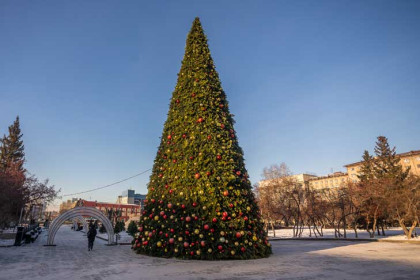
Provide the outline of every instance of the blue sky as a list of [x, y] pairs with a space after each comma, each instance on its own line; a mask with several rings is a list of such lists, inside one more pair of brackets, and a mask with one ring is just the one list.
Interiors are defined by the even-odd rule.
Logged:
[[[237, 134], [245, 156], [252, 183], [258, 182], [263, 167], [284, 161], [294, 173], [314, 172], [320, 175], [344, 169], [343, 165], [360, 159], [364, 149], [372, 150], [377, 136], [386, 135], [399, 152], [420, 149], [420, 1], [143, 1], [4, 1], [0, 3], [0, 133], [4, 134], [17, 115], [21, 118], [28, 170], [41, 178], [48, 178], [66, 194], [102, 186], [151, 168], [184, 52], [186, 36], [195, 16], [199, 16], [209, 40], [209, 45], [235, 118]], [[128, 186], [144, 194], [149, 177], [147, 174], [116, 186], [81, 196], [88, 199], [113, 201]]]

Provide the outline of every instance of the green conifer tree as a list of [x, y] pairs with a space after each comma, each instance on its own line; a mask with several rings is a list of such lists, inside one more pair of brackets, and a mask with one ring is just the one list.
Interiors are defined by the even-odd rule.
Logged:
[[408, 168], [405, 171], [400, 163], [400, 158], [396, 154], [396, 148], [394, 147], [391, 149], [389, 145], [388, 140], [385, 136], [378, 136], [376, 144], [374, 151], [376, 156], [374, 160], [373, 172], [376, 178], [380, 179], [384, 178], [393, 179], [401, 182], [405, 180], [409, 173], [410, 168]]
[[361, 182], [366, 182], [370, 180], [373, 179], [373, 168], [374, 160], [367, 150], [365, 150], [363, 155], [362, 157], [363, 159], [361, 167], [358, 175], [357, 176]]
[[128, 226], [127, 228], [127, 232], [132, 236], [134, 236], [138, 231], [138, 227], [135, 221], [131, 221]]
[[139, 227], [140, 235], [135, 241], [133, 247], [138, 253], [154, 256], [201, 259], [245, 259], [266, 257], [272, 252], [264, 231], [259, 212], [244, 163], [243, 152], [239, 145], [233, 125], [234, 121], [228, 109], [228, 103], [212, 59], [200, 21], [196, 17], [187, 38], [185, 53], [177, 83], [171, 99], [170, 106], [148, 187], [147, 201]]
[[17, 170], [24, 171], [23, 165], [25, 160], [24, 145], [23, 146], [22, 136], [23, 136], [21, 132], [20, 127], [19, 117], [17, 116], [13, 124], [8, 128], [9, 134], [8, 136], [4, 136], [1, 140], [0, 153], [0, 169], [5, 170], [12, 166], [17, 167]]

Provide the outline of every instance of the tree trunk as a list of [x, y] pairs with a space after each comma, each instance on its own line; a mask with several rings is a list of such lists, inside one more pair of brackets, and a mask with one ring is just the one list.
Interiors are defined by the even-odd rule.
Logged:
[[344, 234], [344, 238], [347, 238], [347, 232], [346, 231], [347, 227], [346, 216], [344, 216], [343, 219], [343, 226]]
[[272, 229], [274, 238], [275, 236], [276, 238], [276, 234], [273, 222], [271, 220], [270, 222]]
[[413, 231], [415, 228], [417, 224], [417, 222], [418, 221], [414, 220], [410, 229], [407, 236], [407, 239], [411, 239]]
[[358, 238], [357, 226], [357, 222], [354, 222], [353, 225], [353, 229], [355, 233], [355, 238]]
[[398, 220], [400, 225], [402, 228], [404, 232], [404, 233], [409, 240], [411, 237], [411, 235], [409, 238], [409, 232], [407, 228], [404, 223], [404, 219], [400, 219]]
[[316, 231], [318, 231], [317, 227], [314, 221], [313, 224], [313, 229], [315, 237], [318, 238]]
[[373, 222], [371, 236], [369, 237], [374, 238], [375, 236], [376, 226], [377, 222], [377, 218], [375, 217], [374, 216]]

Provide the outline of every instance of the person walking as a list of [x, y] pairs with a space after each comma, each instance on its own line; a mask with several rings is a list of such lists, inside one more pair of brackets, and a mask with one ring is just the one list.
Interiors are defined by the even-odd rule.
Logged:
[[89, 230], [87, 234], [88, 242], [88, 251], [94, 250], [93, 249], [93, 245], [95, 238], [97, 234], [97, 231], [94, 225], [92, 223], [89, 227]]

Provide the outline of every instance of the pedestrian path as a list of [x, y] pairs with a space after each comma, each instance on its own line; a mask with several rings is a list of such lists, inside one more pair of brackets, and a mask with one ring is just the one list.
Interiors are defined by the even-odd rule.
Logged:
[[155, 258], [136, 254], [127, 246], [108, 246], [105, 241], [99, 239], [95, 240], [94, 251], [87, 251], [87, 237], [81, 232], [72, 231], [69, 227], [63, 226], [56, 235], [56, 246], [44, 246], [46, 239], [46, 233], [39, 237], [35, 243], [20, 247], [0, 248], [0, 280], [13, 279], [25, 280], [80, 279], [104, 280], [113, 279], [117, 280], [130, 279], [249, 279], [393, 279], [420, 279], [420, 272], [418, 268], [420, 263], [420, 256], [418, 252], [420, 245], [406, 244], [354, 242], [278, 241], [273, 243], [273, 255], [266, 259], [239, 261], [197, 261]]

